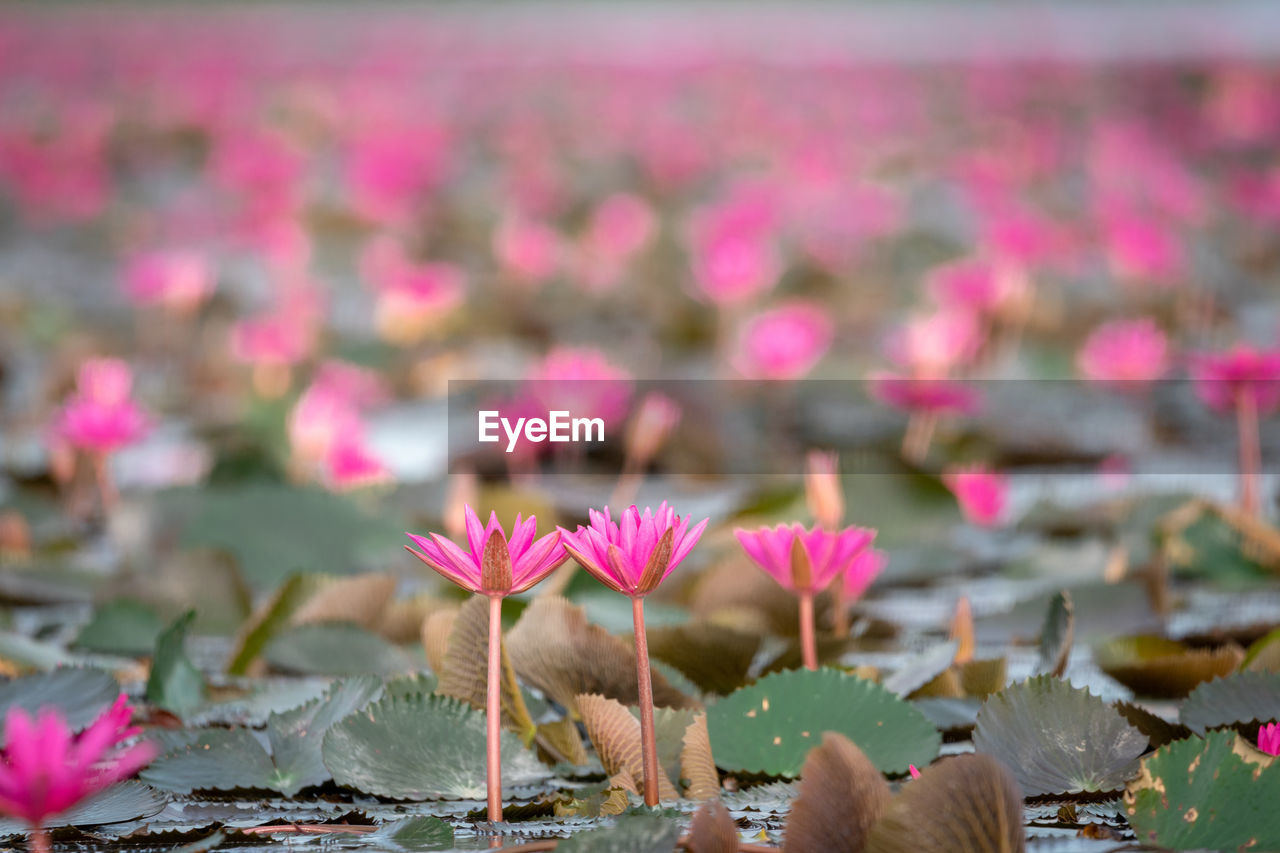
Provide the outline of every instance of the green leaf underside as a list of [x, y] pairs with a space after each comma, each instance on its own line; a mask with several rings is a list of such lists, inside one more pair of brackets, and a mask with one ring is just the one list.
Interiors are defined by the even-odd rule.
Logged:
[[164, 626], [159, 616], [152, 608], [141, 602], [129, 599], [121, 599], [104, 604], [95, 611], [91, 620], [80, 632], [72, 645], [76, 647], [106, 654], [113, 654], [131, 657], [141, 657], [150, 655]]
[[[388, 696], [335, 724], [324, 737], [323, 758], [337, 783], [363, 792], [394, 799], [482, 799], [486, 796], [485, 717], [464, 704], [440, 695]], [[502, 733], [503, 786], [515, 788], [541, 783], [550, 773], [512, 734]]]
[[1125, 812], [1140, 841], [1178, 850], [1207, 849], [1280, 850], [1280, 813], [1275, 804], [1280, 801], [1280, 766], [1263, 767], [1246, 761], [1236, 752], [1240, 745], [1234, 731], [1211, 732], [1204, 740], [1194, 737], [1167, 745], [1142, 761], [1142, 776], [1129, 786]]
[[[83, 827], [105, 825], [145, 818], [158, 813], [165, 807], [165, 798], [159, 792], [140, 782], [129, 780], [111, 786], [61, 814], [50, 817], [45, 824], [46, 828], [69, 826]], [[27, 832], [29, 828], [25, 822], [6, 818], [0, 820], [0, 837]]]
[[579, 833], [557, 844], [557, 853], [671, 853], [680, 834], [680, 826], [678, 822], [655, 816], [638, 815], [621, 818], [612, 826]]
[[708, 726], [715, 763], [722, 769], [796, 777], [809, 750], [820, 743], [824, 732], [832, 731], [847, 735], [883, 773], [905, 773], [910, 765], [925, 766], [937, 756], [941, 740], [939, 732], [920, 711], [878, 684], [831, 669], [793, 670], [775, 673], [737, 691], [707, 709]]
[[1147, 738], [1100, 698], [1065, 681], [1048, 676], [1038, 676], [1008, 687], [988, 699], [979, 711], [973, 739], [975, 751], [992, 755], [1011, 769], [1026, 796], [1119, 790], [1136, 770], [1138, 758], [1148, 746]]
[[1260, 672], [1239, 672], [1201, 684], [1190, 693], [1180, 708], [1180, 721], [1197, 733], [1238, 723], [1265, 722], [1280, 719], [1280, 673]]
[[73, 730], [85, 727], [113, 703], [121, 691], [114, 677], [106, 671], [94, 668], [66, 667], [11, 680], [0, 685], [0, 715], [6, 715], [11, 707], [20, 707], [33, 715], [42, 707], [50, 706], [58, 708]]
[[415, 668], [407, 654], [372, 632], [352, 623], [331, 622], [300, 625], [280, 632], [266, 645], [265, 658], [273, 668], [287, 672], [317, 675], [351, 676], [371, 673], [386, 675], [403, 673]]
[[191, 609], [177, 619], [161, 633], [157, 639], [152, 668], [147, 684], [146, 695], [149, 702], [184, 717], [205, 703], [206, 687], [203, 675], [187, 656], [186, 647], [187, 634], [197, 614]]

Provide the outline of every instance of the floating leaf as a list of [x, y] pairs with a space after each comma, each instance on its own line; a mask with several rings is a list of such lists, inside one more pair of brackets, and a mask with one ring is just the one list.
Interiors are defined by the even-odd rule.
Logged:
[[705, 693], [724, 695], [741, 686], [746, 682], [750, 667], [760, 646], [759, 636], [706, 622], [696, 622], [684, 625], [649, 628], [647, 633], [650, 655], [676, 668]]
[[11, 707], [19, 707], [34, 715], [43, 707], [50, 706], [57, 708], [74, 730], [88, 725], [113, 703], [122, 691], [111, 673], [95, 668], [64, 667], [58, 669], [10, 680], [0, 685], [0, 717], [6, 715]]
[[849, 738], [837, 733], [823, 733], [821, 744], [810, 751], [800, 773], [799, 791], [787, 819], [783, 852], [832, 851], [836, 853], [861, 853], [871, 828], [888, 806], [891, 795], [887, 782], [869, 758]]
[[1252, 723], [1263, 723], [1280, 719], [1280, 673], [1238, 672], [1200, 685], [1185, 700], [1180, 710], [1180, 721], [1198, 734], [1210, 729]]
[[146, 690], [146, 697], [152, 704], [181, 716], [185, 716], [203, 704], [206, 696], [206, 684], [202, 674], [189, 659], [186, 652], [186, 635], [195, 617], [195, 611], [191, 610], [176, 620], [157, 638], [152, 667]]
[[1247, 651], [1240, 668], [1249, 671], [1280, 672], [1280, 628], [1276, 628], [1252, 643]]
[[[538, 596], [526, 609], [507, 637], [507, 645], [515, 670], [525, 682], [539, 689], [551, 699], [576, 713], [575, 697], [581, 694], [599, 694], [629, 705], [638, 704], [635, 652], [631, 645], [587, 621], [584, 610], [557, 596]], [[696, 702], [673, 688], [657, 670], [652, 673], [654, 702], [656, 706], [682, 708], [696, 707]]]
[[[474, 596], [461, 607], [453, 621], [445, 653], [438, 672], [439, 681], [437, 692], [467, 703], [479, 710], [485, 710], [487, 699], [489, 633], [489, 600], [482, 596]], [[502, 708], [504, 724], [519, 735], [525, 744], [531, 743], [536, 733], [536, 727], [527, 708], [504, 644], [501, 651], [502, 667]]]
[[[86, 827], [112, 824], [146, 818], [159, 813], [165, 807], [165, 798], [154, 789], [140, 782], [129, 780], [110, 786], [68, 810], [49, 818], [44, 825], [46, 829], [67, 826]], [[0, 818], [0, 837], [27, 832], [29, 828], [26, 823], [14, 819]]]
[[690, 799], [699, 800], [706, 800], [718, 797], [720, 793], [720, 784], [719, 775], [715, 765], [711, 748], [705, 713], [698, 713], [683, 734], [680, 758], [681, 776], [686, 783], [685, 796]]
[[[482, 799], [486, 796], [485, 717], [464, 704], [445, 696], [388, 696], [332, 726], [323, 741], [323, 759], [337, 783], [370, 794], [395, 799]], [[505, 732], [502, 741], [504, 790], [536, 784], [547, 778], [548, 772], [515, 737]]]
[[148, 656], [154, 651], [156, 640], [165, 627], [155, 610], [142, 602], [130, 599], [120, 599], [103, 605], [96, 609], [90, 622], [81, 630], [73, 644], [75, 647], [107, 654], [115, 654], [130, 657]]
[[1242, 742], [1234, 732], [1211, 732], [1204, 740], [1195, 737], [1169, 744], [1142, 760], [1141, 775], [1128, 785], [1124, 800], [1128, 820], [1141, 842], [1178, 850], [1206, 849], [1261, 850], [1280, 850], [1280, 812], [1274, 806], [1280, 799], [1280, 769], [1265, 756]]
[[634, 792], [634, 782], [627, 778], [625, 785], [618, 786], [612, 785], [612, 779], [599, 790], [587, 794], [561, 795], [554, 803], [554, 813], [557, 818], [579, 817], [586, 818], [594, 818], [619, 815], [629, 807], [629, 795]]
[[1095, 695], [1050, 676], [1038, 676], [1011, 686], [987, 699], [979, 712], [973, 738], [975, 751], [993, 756], [1012, 769], [1026, 796], [1119, 790], [1136, 767], [1136, 759], [1147, 749], [1147, 738]]
[[[588, 735], [606, 772], [612, 777], [620, 777], [631, 782], [637, 792], [643, 790], [644, 770], [641, 743], [641, 728], [639, 720], [621, 703], [599, 695], [584, 694], [575, 698]], [[679, 795], [666, 772], [661, 772], [658, 779], [659, 797], [664, 800], [678, 799]]]
[[268, 719], [267, 730], [276, 772], [271, 788], [291, 797], [303, 788], [320, 784], [332, 778], [322, 759], [322, 744], [324, 735], [332, 725], [371, 702], [382, 692], [383, 684], [377, 676], [361, 676], [336, 682], [322, 699], [282, 713], [274, 714]]
[[1065, 672], [1069, 659], [1074, 636], [1074, 606], [1069, 591], [1063, 590], [1055, 594], [1050, 601], [1048, 611], [1040, 633], [1037, 673], [1061, 677]]
[[1114, 702], [1113, 707], [1133, 726], [1146, 736], [1151, 747], [1157, 748], [1171, 742], [1185, 738], [1193, 734], [1187, 726], [1171, 722], [1137, 705], [1127, 702]]
[[402, 651], [368, 630], [350, 623], [323, 623], [303, 625], [283, 631], [270, 641], [265, 650], [265, 658], [272, 667], [285, 672], [345, 676], [373, 673], [388, 675], [406, 672], [415, 668], [413, 661]]
[[711, 799], [698, 809], [691, 821], [685, 847], [690, 853], [736, 853], [739, 847], [737, 827], [729, 811], [720, 799]]
[[991, 756], [969, 754], [947, 758], [924, 770], [919, 778], [907, 783], [872, 829], [866, 848], [867, 853], [948, 853], [959, 850], [981, 853], [1021, 853], [1025, 848], [1023, 824], [1023, 801], [1016, 781], [1007, 767]]
[[426, 815], [406, 818], [383, 825], [371, 836], [371, 840], [388, 841], [400, 849], [411, 851], [429, 851], [454, 849], [454, 833], [451, 825], [438, 817]]
[[954, 666], [963, 696], [983, 698], [1002, 689], [1005, 685], [1007, 669], [1006, 658], [994, 658], [972, 659]]
[[671, 853], [680, 834], [679, 822], [656, 816], [638, 815], [620, 818], [614, 826], [578, 833], [558, 844], [556, 848], [557, 853]]
[[847, 735], [883, 773], [903, 773], [911, 764], [926, 765], [938, 754], [941, 735], [918, 710], [876, 683], [829, 669], [815, 671], [797, 670], [771, 674], [717, 702], [706, 711], [712, 749], [719, 767], [730, 770], [796, 777], [808, 752], [828, 730]]
[[1234, 671], [1243, 657], [1243, 651], [1238, 646], [1230, 645], [1211, 650], [1190, 648], [1179, 642], [1152, 635], [1113, 638], [1094, 649], [1094, 657], [1102, 671], [1140, 695], [1161, 698], [1180, 698], [1189, 694], [1198, 684]]
[[935, 645], [906, 661], [889, 676], [883, 680], [883, 686], [892, 692], [905, 698], [931, 682], [950, 667], [959, 646], [954, 640]]

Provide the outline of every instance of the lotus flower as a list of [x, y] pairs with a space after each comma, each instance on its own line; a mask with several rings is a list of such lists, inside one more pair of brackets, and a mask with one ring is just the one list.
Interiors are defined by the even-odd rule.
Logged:
[[0, 765], [0, 812], [26, 821], [33, 829], [33, 845], [38, 850], [48, 850], [48, 842], [43, 830], [45, 821], [70, 809], [89, 797], [134, 774], [155, 756], [155, 746], [147, 741], [129, 747], [114, 749], [118, 744], [138, 734], [140, 729], [129, 726], [132, 711], [122, 693], [111, 706], [80, 734], [74, 736], [67, 722], [56, 708], [43, 707], [34, 719], [21, 706], [11, 706], [5, 718], [5, 743]]
[[961, 382], [947, 379], [916, 379], [885, 372], [875, 372], [869, 378], [869, 393], [877, 399], [895, 408], [913, 413], [946, 414], [971, 414], [977, 410], [981, 401], [979, 393]]
[[1009, 484], [1007, 477], [977, 465], [964, 468], [957, 468], [943, 474], [943, 482], [955, 495], [962, 513], [968, 521], [979, 526], [990, 527], [1000, 524], [1005, 517]]
[[970, 361], [977, 354], [982, 342], [982, 330], [976, 314], [967, 307], [942, 309], [933, 313], [913, 318], [897, 330], [887, 341], [886, 350], [891, 360], [918, 378], [944, 378], [960, 366]]
[[739, 372], [748, 378], [778, 380], [798, 378], [809, 372], [820, 360], [830, 345], [834, 334], [832, 322], [824, 309], [817, 305], [805, 302], [794, 302], [756, 315], [747, 321], [739, 336], [733, 362]]
[[1272, 722], [1259, 728], [1257, 744], [1259, 750], [1269, 755], [1276, 756], [1280, 756], [1280, 724]]
[[54, 433], [74, 447], [94, 454], [109, 454], [140, 439], [149, 429], [149, 419], [130, 398], [133, 373], [125, 361], [109, 358], [97, 358], [86, 361], [79, 370], [76, 392], [70, 397], [54, 423]]
[[688, 554], [699, 539], [708, 523], [707, 518], [690, 529], [688, 516], [681, 518], [664, 501], [655, 512], [647, 507], [642, 515], [634, 504], [624, 511], [620, 523], [613, 522], [608, 506], [601, 512], [589, 510], [590, 527], [579, 527], [573, 534], [562, 528], [565, 550], [602, 583], [632, 598], [633, 619], [640, 715], [645, 804], [656, 807], [659, 799], [658, 773], [652, 683], [643, 610], [644, 597], [655, 589]]
[[1133, 321], [1116, 321], [1102, 325], [1091, 334], [1077, 355], [1077, 369], [1089, 380], [1121, 385], [1128, 383], [1146, 384], [1165, 374], [1169, 366], [1168, 339], [1150, 318], [1144, 318]]
[[157, 304], [181, 314], [193, 312], [210, 296], [214, 286], [214, 278], [209, 262], [203, 254], [190, 250], [169, 249], [144, 252], [131, 258], [126, 266], [124, 284], [127, 295], [138, 305]]
[[811, 514], [821, 527], [830, 530], [836, 528], [842, 519], [844, 512], [844, 501], [838, 465], [837, 454], [812, 451], [806, 456], [807, 466], [804, 482], [807, 504]]
[[347, 491], [389, 482], [392, 478], [391, 470], [369, 449], [361, 430], [345, 434], [330, 447], [326, 457], [327, 481], [329, 488], [335, 491]]
[[510, 539], [506, 537], [495, 513], [491, 513], [488, 525], [484, 525], [469, 504], [465, 509], [466, 534], [470, 551], [465, 551], [444, 537], [431, 533], [430, 538], [407, 534], [421, 550], [406, 546], [409, 551], [447, 579], [469, 591], [486, 595], [490, 598], [486, 711], [487, 737], [487, 798], [489, 821], [502, 821], [500, 740], [501, 732], [501, 646], [501, 603], [505, 596], [527, 590], [539, 582], [568, 558], [560, 542], [562, 534], [559, 530], [536, 540], [536, 518], [532, 515], [525, 521], [517, 514]]
[[750, 558], [781, 585], [799, 596], [801, 647], [805, 667], [814, 671], [818, 668], [814, 620], [814, 597], [840, 575], [852, 569], [860, 555], [869, 547], [875, 536], [875, 531], [851, 526], [839, 531], [832, 531], [816, 526], [806, 531], [799, 523], [749, 531], [741, 528], [735, 530], [735, 535]]

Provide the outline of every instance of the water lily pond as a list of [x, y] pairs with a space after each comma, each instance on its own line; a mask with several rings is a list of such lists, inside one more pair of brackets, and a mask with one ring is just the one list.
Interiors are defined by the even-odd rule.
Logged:
[[1267, 3], [990, 4], [905, 1], [841, 5], [728, 3], [10, 4], [0, 11], [0, 840], [16, 850], [176, 851], [297, 847], [392, 851], [951, 851], [1280, 850], [1280, 367], [1280, 14]]

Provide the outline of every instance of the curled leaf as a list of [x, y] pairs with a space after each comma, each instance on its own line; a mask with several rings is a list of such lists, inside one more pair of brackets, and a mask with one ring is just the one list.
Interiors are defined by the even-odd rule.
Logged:
[[[627, 708], [615, 700], [595, 694], [585, 694], [577, 697], [577, 704], [589, 737], [607, 773], [629, 779], [639, 791], [643, 786], [643, 764], [640, 722]], [[679, 799], [679, 794], [666, 773], [661, 771], [658, 781], [660, 798], [664, 800]]]
[[861, 853], [871, 829], [889, 805], [891, 796], [888, 784], [877, 768], [857, 746], [845, 736], [834, 732], [825, 732], [820, 745], [810, 751], [801, 770], [798, 795], [787, 819], [783, 851], [799, 853], [821, 850], [836, 853]]
[[1115, 638], [1095, 648], [1094, 657], [1100, 668], [1108, 675], [1133, 690], [1137, 695], [1161, 698], [1180, 698], [1186, 696], [1199, 684], [1234, 671], [1244, 657], [1244, 651], [1232, 644], [1212, 649], [1193, 649], [1182, 643], [1157, 636], [1141, 635]]
[[719, 799], [711, 799], [698, 809], [690, 825], [684, 848], [691, 853], [735, 853], [739, 847], [737, 827], [727, 808]]
[[686, 783], [685, 796], [690, 799], [699, 800], [708, 800], [718, 797], [720, 792], [720, 784], [719, 775], [713, 759], [705, 713], [698, 713], [683, 734], [680, 760], [681, 774]]
[[[460, 608], [453, 620], [444, 658], [437, 673], [439, 678], [437, 692], [460, 700], [479, 710], [486, 707], [487, 691], [489, 636], [489, 600], [481, 596], [474, 596]], [[504, 642], [501, 653], [502, 671], [502, 711], [504, 725], [518, 734], [526, 744], [532, 742], [536, 729], [515, 676]]]

